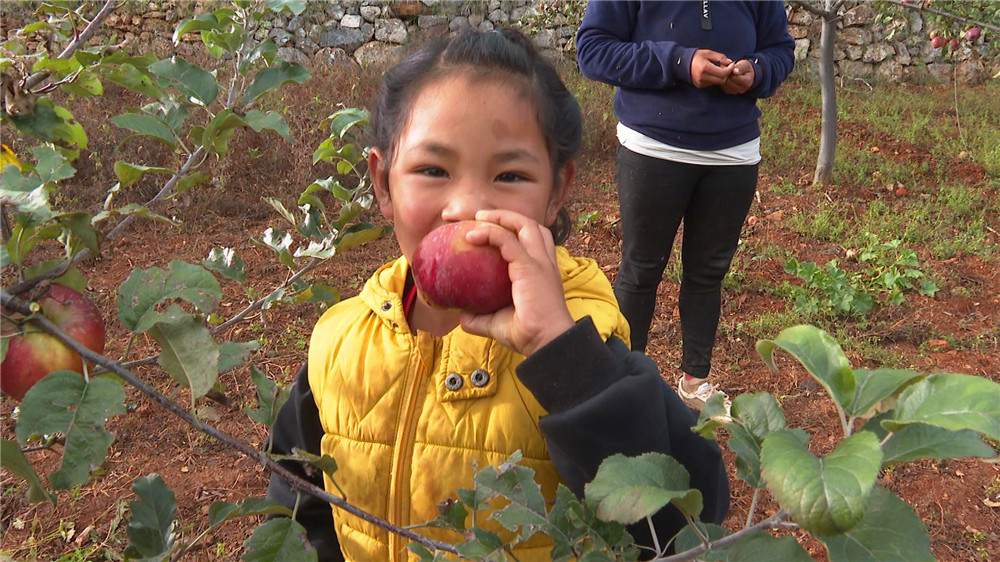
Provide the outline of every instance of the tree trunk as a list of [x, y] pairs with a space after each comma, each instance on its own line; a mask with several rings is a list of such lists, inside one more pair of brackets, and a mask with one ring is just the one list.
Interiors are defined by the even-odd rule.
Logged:
[[835, 10], [835, 0], [826, 0], [826, 13], [823, 17], [820, 45], [819, 74], [821, 88], [822, 110], [820, 147], [814, 179], [814, 183], [827, 185], [831, 182], [835, 157], [837, 137], [837, 117], [834, 48], [836, 35]]

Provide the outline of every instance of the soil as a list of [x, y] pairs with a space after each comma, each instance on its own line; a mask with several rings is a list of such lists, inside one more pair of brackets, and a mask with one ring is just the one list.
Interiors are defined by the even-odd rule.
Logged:
[[[208, 163], [217, 180], [155, 210], [184, 220], [180, 226], [140, 221], [80, 267], [89, 281], [89, 294], [108, 321], [108, 357], [119, 358], [126, 350], [129, 335], [117, 319], [116, 289], [135, 268], [166, 267], [172, 259], [199, 263], [213, 247], [234, 247], [248, 264], [245, 288], [229, 282], [218, 314], [228, 318], [262, 294], [289, 275], [269, 251], [247, 242], [269, 227], [282, 227], [276, 214], [260, 196], [278, 196], [290, 209], [305, 186], [332, 170], [311, 164], [312, 149], [328, 134], [319, 121], [334, 110], [320, 101], [364, 99], [371, 89], [371, 79], [342, 80], [318, 73], [309, 84], [290, 87], [278, 102], [297, 137], [291, 150], [274, 135], [242, 131], [232, 142], [230, 158]], [[137, 477], [158, 472], [177, 495], [179, 531], [188, 540], [205, 529], [209, 504], [265, 494], [268, 471], [178, 420], [129, 387], [130, 414], [112, 418], [107, 425], [116, 436], [100, 474], [89, 483], [58, 494], [58, 506], [25, 503], [22, 480], [5, 471], [2, 476], [2, 550], [14, 559], [50, 560], [75, 551], [83, 559], [116, 559], [127, 541], [123, 513], [134, 496], [130, 488]], [[799, 186], [810, 183], [811, 155], [795, 169], [763, 170], [758, 194], [744, 232], [739, 283], [726, 290], [712, 376], [731, 395], [764, 391], [780, 397], [790, 425], [811, 432], [813, 451], [827, 453], [840, 439], [839, 423], [831, 402], [802, 369], [785, 360], [778, 372], [770, 372], [753, 349], [757, 337], [776, 337], [777, 332], [750, 337], [744, 327], [763, 314], [785, 310], [791, 304], [764, 289], [794, 281], [779, 260], [756, 250], [772, 246], [794, 250], [800, 260], [821, 263], [842, 255], [845, 248], [801, 237], [786, 225], [789, 215], [809, 212], [826, 197], [848, 197], [862, 205], [887, 195], [862, 185], [836, 185], [783, 196], [772, 189], [794, 177]], [[917, 247], [923, 270], [938, 279], [941, 290], [933, 297], [908, 296], [906, 305], [874, 309], [865, 322], [841, 322], [839, 328], [853, 340], [869, 342], [903, 366], [925, 372], [958, 372], [980, 375], [999, 382], [1000, 273], [996, 262], [965, 254], [939, 261]], [[916, 462], [883, 472], [879, 481], [912, 505], [928, 528], [933, 555], [941, 561], [1000, 557], [1000, 465], [973, 459]], [[128, 140], [118, 131], [100, 132], [104, 121], [140, 99], [111, 87], [100, 100], [75, 99], [72, 111], [91, 135], [91, 145], [76, 164], [79, 173], [59, 195], [59, 204], [98, 211], [113, 181], [114, 160], [177, 165], [179, 157], [158, 146]], [[600, 212], [574, 232], [566, 244], [573, 253], [594, 257], [613, 280], [619, 263], [620, 237], [612, 149], [606, 137], [592, 140], [579, 162], [578, 181], [568, 209], [573, 217]], [[319, 311], [313, 304], [273, 308], [219, 336], [232, 341], [262, 340], [262, 348], [252, 356], [253, 365], [280, 383], [288, 383], [306, 356], [305, 345]], [[249, 420], [240, 409], [257, 405], [255, 389], [245, 366], [219, 376], [230, 406], [202, 399], [197, 405], [205, 421], [257, 448], [266, 441], [266, 428]], [[314, 273], [348, 296], [355, 294], [374, 269], [399, 253], [393, 238], [388, 237], [351, 249]], [[670, 380], [676, 376], [680, 353], [676, 282], [663, 280], [647, 350]], [[231, 521], [210, 532], [186, 558], [194, 560], [238, 560], [242, 545], [259, 521], [252, 518]], [[841, 143], [878, 144], [888, 159], [936, 161], [926, 149], [883, 135], [875, 138], [863, 124], [841, 121]], [[744, 523], [753, 492], [735, 476], [734, 456], [726, 451], [732, 482], [732, 507], [725, 525], [734, 530]], [[134, 372], [183, 405], [189, 400], [156, 365], [134, 368]], [[958, 160], [948, 163], [948, 174], [985, 189], [991, 181], [981, 166]], [[28, 454], [41, 474], [58, 468], [58, 446]], [[157, 190], [152, 180], [142, 181], [120, 197], [129, 202], [144, 202]], [[797, 105], [787, 92], [816, 85], [791, 81], [767, 104]], [[157, 347], [142, 336], [133, 343], [128, 359], [152, 356]], [[13, 436], [12, 399], [2, 399], [3, 438]], [[880, 366], [876, 361], [844, 345], [855, 369]], [[775, 512], [778, 506], [766, 492], [757, 502], [758, 518]], [[812, 538], [799, 537], [815, 558], [824, 559], [824, 547]], [[992, 219], [990, 244], [997, 245], [1000, 221]], [[803, 127], [818, 128], [818, 114], [811, 111]], [[905, 213], [905, 197], [891, 201]], [[385, 221], [374, 212], [368, 219], [380, 225]]]

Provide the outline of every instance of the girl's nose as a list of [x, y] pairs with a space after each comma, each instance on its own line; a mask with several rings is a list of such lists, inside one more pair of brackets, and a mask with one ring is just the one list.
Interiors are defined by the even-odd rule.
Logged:
[[474, 219], [476, 211], [490, 208], [487, 188], [476, 181], [464, 181], [454, 186], [442, 211], [442, 218], [447, 221], [465, 220]]

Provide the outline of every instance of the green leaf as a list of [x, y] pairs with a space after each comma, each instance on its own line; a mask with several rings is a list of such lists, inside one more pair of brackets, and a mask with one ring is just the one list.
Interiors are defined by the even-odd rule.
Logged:
[[962, 374], [933, 374], [906, 388], [899, 397], [893, 418], [882, 423], [891, 432], [913, 423], [923, 423], [951, 430], [971, 429], [1000, 441], [1000, 384], [982, 377]]
[[6, 117], [19, 130], [33, 137], [53, 144], [70, 159], [75, 159], [81, 150], [87, 148], [87, 137], [84, 129], [75, 119], [70, 111], [62, 107], [55, 106], [50, 98], [41, 98], [36, 101], [33, 113], [19, 116], [7, 115]]
[[[187, 316], [183, 320], [172, 323], [159, 323], [148, 329], [148, 334], [161, 345], [161, 350], [157, 363], [173, 377], [178, 383], [191, 389], [192, 408], [195, 399], [205, 395], [213, 386], [217, 378], [220, 352], [209, 331], [194, 316]], [[170, 306], [178, 308], [176, 304]]]
[[3, 439], [0, 443], [0, 465], [12, 473], [25, 479], [28, 483], [27, 500], [32, 503], [48, 500], [54, 507], [57, 502], [56, 497], [49, 493], [41, 479], [22, 451], [17, 441]]
[[199, 143], [209, 151], [220, 157], [224, 157], [228, 151], [228, 143], [234, 135], [236, 128], [245, 124], [242, 118], [235, 114], [229, 109], [224, 109], [217, 114], [204, 130], [200, 137]]
[[55, 489], [67, 489], [87, 481], [92, 467], [99, 467], [105, 460], [108, 449], [114, 438], [104, 427], [106, 420], [111, 416], [125, 413], [125, 394], [121, 384], [108, 378], [95, 378], [88, 381], [79, 373], [63, 370], [49, 374], [37, 383], [27, 392], [21, 405], [16, 431], [17, 438], [23, 444], [34, 434], [62, 433], [66, 437], [61, 467], [48, 478]]
[[114, 170], [122, 187], [127, 187], [133, 184], [144, 175], [148, 173], [156, 173], [174, 175], [174, 170], [163, 167], [157, 167], [133, 164], [122, 161], [116, 161], [114, 165]]
[[327, 454], [319, 455], [312, 454], [297, 447], [293, 447], [293, 455], [282, 456], [281, 460], [289, 459], [307, 462], [313, 465], [328, 475], [332, 477], [337, 469], [337, 464], [334, 458]]
[[340, 301], [340, 293], [335, 287], [331, 287], [320, 283], [315, 283], [310, 285], [296, 294], [292, 304], [311, 303], [334, 303]]
[[174, 189], [175, 193], [182, 193], [212, 178], [209, 174], [202, 172], [192, 172], [180, 179], [176, 184]]
[[356, 108], [344, 108], [334, 113], [325, 119], [321, 124], [322, 127], [329, 123], [331, 130], [331, 136], [342, 140], [354, 126], [364, 126], [370, 123], [370, 113], [368, 110]]
[[[275, 197], [264, 197], [263, 199], [283, 217], [290, 225], [295, 226], [297, 222], [294, 216], [284, 205], [281, 200]], [[290, 244], [290, 238], [289, 240], [289, 246]]]
[[165, 96], [163, 90], [145, 69], [147, 65], [140, 65], [140, 67], [130, 63], [123, 63], [113, 66], [101, 66], [100, 71], [106, 79], [123, 87], [154, 99], [161, 99]]
[[303, 83], [310, 78], [310, 72], [300, 65], [293, 63], [284, 62], [276, 66], [264, 68], [257, 72], [252, 81], [243, 94], [243, 103], [248, 106], [261, 95], [289, 82]]
[[671, 457], [660, 453], [647, 453], [636, 457], [628, 457], [619, 454], [606, 458], [602, 463], [595, 477], [585, 488], [586, 504], [594, 508], [598, 517], [603, 520], [617, 521], [628, 526], [656, 513], [668, 503], [672, 503], [684, 513], [697, 518], [703, 507], [701, 492], [689, 487], [689, 474], [680, 463]]
[[214, 501], [209, 508], [208, 515], [210, 527], [216, 527], [222, 523], [237, 518], [259, 515], [279, 515], [292, 516], [292, 510], [268, 498], [258, 498], [250, 497], [237, 502]]
[[218, 372], [222, 373], [245, 364], [249, 358], [250, 353], [259, 349], [261, 344], [256, 340], [252, 340], [244, 343], [236, 342], [222, 342], [219, 346], [220, 358], [219, 356]]
[[885, 369], [870, 370], [861, 369], [853, 371], [856, 382], [853, 398], [850, 405], [846, 410], [847, 414], [851, 416], [864, 416], [879, 402], [893, 395], [910, 382], [925, 375], [909, 370]]
[[38, 161], [35, 167], [35, 172], [43, 183], [48, 183], [55, 182], [72, 177], [76, 174], [76, 169], [69, 163], [64, 155], [49, 145], [40, 145], [29, 149]]
[[813, 562], [814, 558], [799, 544], [795, 537], [787, 536], [778, 538], [766, 533], [762, 532], [752, 534], [742, 538], [733, 546], [727, 559], [731, 562], [754, 562], [762, 560], [772, 560], [786, 562]]
[[779, 503], [799, 525], [815, 535], [834, 535], [852, 528], [863, 517], [871, 490], [875, 483], [881, 464], [882, 453], [876, 435], [864, 431], [856, 433], [843, 441], [823, 459], [817, 458], [798, 434], [786, 429], [773, 432], [764, 439], [761, 452], [762, 476]]
[[286, 9], [297, 15], [301, 14], [305, 10], [306, 6], [305, 0], [265, 0], [265, 7], [275, 12], [280, 12]]
[[760, 457], [761, 445], [769, 433], [786, 428], [784, 412], [774, 397], [767, 393], [745, 394], [735, 397], [732, 408], [732, 416], [737, 422], [728, 426], [730, 437], [727, 445], [737, 455], [736, 462], [738, 476], [752, 486], [763, 487], [760, 477]]
[[[87, 280], [79, 271], [75, 266], [70, 266], [63, 275], [52, 279], [52, 282], [72, 288], [82, 293], [86, 290]], [[55, 269], [63, 264], [65, 260], [61, 259], [52, 259], [37, 264], [24, 269], [24, 279], [32, 279]]]
[[498, 535], [484, 530], [478, 527], [473, 527], [470, 531], [470, 537], [464, 542], [456, 546], [456, 549], [460, 555], [473, 560], [483, 560], [490, 556], [503, 550], [504, 544]]
[[367, 223], [361, 223], [344, 230], [336, 242], [337, 251], [342, 252], [350, 248], [375, 240], [379, 238], [388, 231], [388, 227], [382, 226], [377, 226]]
[[179, 44], [181, 38], [186, 34], [190, 32], [198, 32], [216, 29], [219, 27], [220, 23], [215, 14], [211, 13], [197, 15], [195, 18], [182, 20], [176, 27], [172, 37], [172, 40], [175, 46]]
[[547, 526], [545, 499], [541, 492], [540, 485], [534, 480], [535, 470], [516, 464], [521, 459], [518, 454], [508, 459], [497, 467], [490, 466], [478, 472], [474, 477], [475, 484], [482, 491], [498, 495], [508, 499], [510, 503], [502, 509], [492, 513], [490, 517], [496, 520], [509, 530], [517, 530], [519, 526], [529, 527], [521, 531], [520, 539], [526, 539], [538, 531], [538, 527]]
[[130, 502], [131, 517], [127, 527], [129, 543], [125, 551], [126, 557], [145, 560], [166, 560], [177, 546], [175, 530], [177, 511], [178, 506], [174, 494], [157, 473], [137, 478], [132, 487], [137, 499]]
[[257, 387], [258, 407], [255, 411], [249, 407], [244, 407], [243, 411], [253, 420], [268, 427], [272, 426], [280, 409], [289, 398], [291, 391], [291, 386], [280, 387], [271, 379], [252, 364], [250, 368], [252, 382]]
[[162, 142], [172, 149], [176, 147], [176, 144], [173, 132], [169, 126], [160, 119], [155, 116], [137, 113], [128, 113], [122, 115], [114, 116], [111, 120], [115, 125], [134, 132], [152, 137]]
[[781, 348], [797, 359], [817, 381], [821, 383], [840, 408], [846, 410], [852, 403], [856, 385], [854, 376], [847, 358], [839, 344], [827, 333], [813, 326], [799, 325], [784, 330], [773, 340], [760, 340], [756, 346], [758, 352], [771, 369], [777, 369], [773, 360], [773, 351], [775, 347]]
[[969, 457], [992, 458], [998, 454], [993, 448], [983, 442], [978, 433], [970, 429], [955, 431], [924, 424], [912, 424], [902, 428], [883, 444], [883, 464], [895, 462], [907, 462], [927, 458], [942, 459]]
[[172, 86], [186, 96], [204, 106], [210, 105], [217, 98], [219, 86], [212, 74], [198, 66], [190, 63], [176, 55], [168, 59], [164, 59], [149, 65], [148, 69], [159, 78], [162, 84]]
[[73, 81], [62, 84], [60, 87], [66, 94], [85, 96], [96, 95], [103, 95], [103, 85], [98, 75], [93, 72], [88, 70], [84, 70], [78, 74]]
[[220, 274], [223, 278], [243, 283], [247, 280], [245, 270], [246, 264], [243, 259], [239, 257], [232, 248], [226, 248], [213, 248], [210, 252], [208, 258], [202, 261], [202, 265], [208, 270]]
[[243, 556], [244, 562], [282, 562], [317, 561], [317, 553], [308, 541], [305, 528], [291, 518], [281, 517], [272, 519], [255, 528], [252, 534], [243, 544], [246, 551]]
[[257, 132], [264, 130], [270, 130], [277, 133], [290, 143], [293, 141], [288, 124], [282, 116], [276, 112], [272, 111], [263, 113], [255, 109], [247, 113], [244, 117], [246, 124], [252, 129]]
[[204, 313], [212, 312], [222, 296], [221, 288], [216, 278], [202, 267], [179, 261], [172, 261], [169, 266], [169, 272], [156, 267], [143, 270], [135, 269], [120, 287], [118, 302], [120, 320], [130, 330], [137, 333], [145, 331], [154, 324], [160, 321], [162, 314], [156, 310], [156, 305], [165, 300], [172, 299], [181, 299], [191, 303]]
[[915, 562], [936, 560], [930, 550], [930, 541], [925, 524], [913, 511], [911, 507], [890, 492], [877, 486], [873, 491], [863, 518], [851, 529], [841, 535], [826, 537], [820, 536], [816, 537], [826, 545], [831, 562], [867, 562], [904, 560]]

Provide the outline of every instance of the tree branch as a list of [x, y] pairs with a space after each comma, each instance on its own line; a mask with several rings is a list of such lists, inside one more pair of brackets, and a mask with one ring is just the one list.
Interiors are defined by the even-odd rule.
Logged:
[[835, 15], [825, 10], [813, 5], [806, 0], [791, 0], [791, 4], [799, 6], [808, 12], [824, 19], [829, 19], [835, 17]]
[[779, 510], [776, 514], [752, 526], [733, 533], [710, 543], [706, 545], [702, 545], [681, 553], [661, 558], [657, 558], [652, 562], [677, 562], [697, 559], [703, 554], [709, 550], [723, 548], [736, 542], [745, 536], [755, 532], [775, 528], [789, 527], [786, 523], [789, 518], [788, 514], [783, 510]]
[[[457, 554], [456, 549], [452, 545], [427, 538], [412, 531], [392, 524], [351, 504], [341, 497], [336, 496], [300, 478], [273, 460], [266, 454], [211, 426], [196, 419], [186, 410], [163, 395], [125, 368], [118, 362], [96, 353], [82, 345], [42, 315], [36, 315], [30, 320], [58, 339], [86, 359], [116, 374], [149, 398], [194, 428], [212, 437], [254, 460], [282, 478], [295, 489], [303, 491], [330, 503], [366, 521], [432, 549]], [[31, 315], [31, 309], [25, 301], [8, 293], [5, 289], [0, 288], [0, 303], [4, 308]]]
[[985, 28], [1000, 32], [1000, 26], [986, 22], [981, 21], [949, 12], [933, 8], [926, 6], [927, 2], [907, 3], [900, 0], [883, 0], [889, 3], [894, 4], [912, 10], [920, 12], [925, 12], [976, 25]]
[[[82, 45], [86, 43], [93, 35], [106, 17], [114, 10], [118, 0], [106, 0], [105, 4], [79, 35], [69, 42], [63, 50], [54, 58], [61, 59], [67, 59]], [[32, 75], [25, 79], [24, 88], [29, 91], [39, 84], [51, 74], [47, 72], [40, 72]]]

